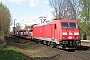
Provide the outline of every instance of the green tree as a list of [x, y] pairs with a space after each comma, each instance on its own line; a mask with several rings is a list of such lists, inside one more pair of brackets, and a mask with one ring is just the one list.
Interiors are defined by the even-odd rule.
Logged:
[[30, 30], [31, 26], [27, 25], [25, 25], [24, 29], [28, 29], [29, 28]]
[[81, 28], [81, 35], [83, 38], [81, 39], [87, 39], [87, 36], [90, 36], [90, 0], [80, 0], [81, 9], [80, 13], [79, 17], [80, 16], [78, 20], [79, 20], [79, 25]]
[[25, 25], [24, 29], [29, 29], [27, 28], [32, 29], [34, 25], [38, 25], [36, 24], [32, 24], [31, 26], [27, 25]]
[[9, 9], [4, 5], [1, 3], [0, 4], [0, 44], [3, 44], [5, 41], [5, 36], [9, 30], [11, 17]]

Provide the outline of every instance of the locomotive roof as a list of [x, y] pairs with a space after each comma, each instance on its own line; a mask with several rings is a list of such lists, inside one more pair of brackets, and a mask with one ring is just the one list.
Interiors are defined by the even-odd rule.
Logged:
[[76, 22], [76, 20], [65, 20], [55, 19], [56, 21], [65, 22]]

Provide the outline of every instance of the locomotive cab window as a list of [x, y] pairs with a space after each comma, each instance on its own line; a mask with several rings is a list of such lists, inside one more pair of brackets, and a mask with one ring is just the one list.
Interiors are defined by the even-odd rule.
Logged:
[[72, 22], [63, 22], [61, 23], [62, 27], [63, 28], [76, 28], [76, 23]]
[[63, 22], [61, 24], [63, 29], [64, 28], [68, 28], [69, 26], [68, 27], [68, 22]]
[[76, 23], [69, 23], [71, 29], [72, 28], [76, 28]]

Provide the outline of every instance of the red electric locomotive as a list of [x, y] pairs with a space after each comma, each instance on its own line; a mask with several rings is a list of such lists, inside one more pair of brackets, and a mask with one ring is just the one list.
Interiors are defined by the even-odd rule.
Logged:
[[43, 43], [48, 45], [52, 47], [56, 47], [64, 49], [75, 49], [79, 46], [81, 45], [80, 38], [80, 33], [77, 22], [76, 20], [52, 20], [54, 21], [50, 24], [43, 25], [39, 26], [38, 25], [33, 27], [33, 37], [34, 41], [35, 39], [39, 41], [39, 42], [43, 42]]

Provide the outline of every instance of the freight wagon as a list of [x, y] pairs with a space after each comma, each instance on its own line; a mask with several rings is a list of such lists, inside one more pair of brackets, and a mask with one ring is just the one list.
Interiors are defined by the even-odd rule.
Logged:
[[18, 30], [14, 32], [16, 33], [12, 35], [16, 36], [28, 39], [32, 39], [32, 30], [28, 29], [26, 30]]

